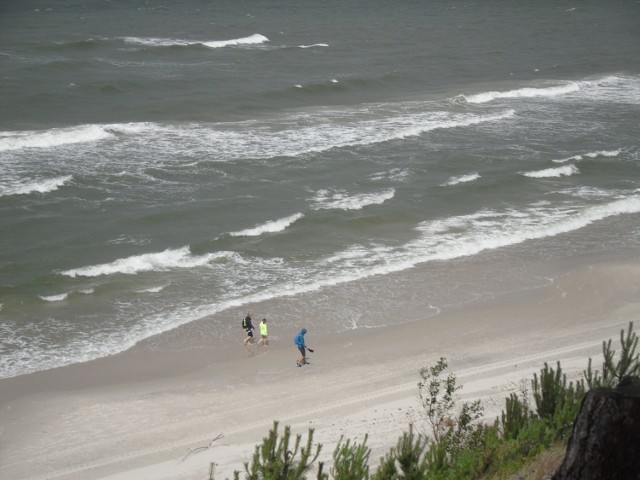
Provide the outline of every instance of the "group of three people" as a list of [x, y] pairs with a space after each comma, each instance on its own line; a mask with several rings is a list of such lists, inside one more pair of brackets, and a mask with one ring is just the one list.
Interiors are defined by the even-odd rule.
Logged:
[[[306, 328], [302, 328], [300, 332], [294, 337], [294, 343], [300, 352], [301, 356], [295, 364], [299, 367], [308, 363], [306, 359], [306, 351], [314, 352], [313, 350], [306, 346], [304, 336], [307, 332]], [[252, 317], [251, 319], [252, 312], [249, 311], [243, 321], [241, 326], [245, 329], [246, 337], [243, 344], [247, 347], [253, 343], [253, 333], [254, 327], [252, 323]], [[258, 341], [257, 346], [268, 346], [268, 336], [267, 321], [264, 317], [259, 325], [261, 339]]]

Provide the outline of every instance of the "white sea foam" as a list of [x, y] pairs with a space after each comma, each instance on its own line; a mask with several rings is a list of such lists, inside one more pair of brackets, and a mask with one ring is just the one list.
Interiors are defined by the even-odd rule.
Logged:
[[529, 240], [551, 237], [579, 229], [611, 216], [640, 213], [640, 195], [633, 195], [609, 203], [581, 208], [569, 205], [564, 208], [553, 206], [536, 205], [523, 209], [510, 209], [502, 211], [482, 210], [472, 214], [422, 222], [416, 228], [420, 234], [418, 238], [399, 247], [354, 245], [343, 251], [327, 257], [322, 263], [327, 272], [326, 278], [314, 280], [315, 285], [332, 285], [380, 274], [386, 274], [404, 270], [425, 262], [446, 260], [474, 255], [486, 250], [492, 250], [521, 243]]
[[203, 46], [204, 45], [210, 48], [219, 48], [228, 46], [247, 45], [259, 44], [264, 43], [270, 40], [266, 37], [259, 34], [255, 34], [250, 36], [241, 38], [221, 41], [217, 41], [203, 42]]
[[191, 254], [189, 247], [186, 246], [178, 249], [168, 249], [162, 252], [145, 254], [119, 259], [109, 263], [90, 266], [63, 271], [62, 274], [71, 277], [92, 277], [115, 274], [135, 274], [148, 271], [165, 271], [177, 268], [190, 268], [205, 265], [221, 254], [208, 254], [200, 256], [195, 256]]
[[580, 173], [579, 169], [573, 164], [555, 168], [551, 168], [535, 171], [531, 171], [522, 173], [522, 175], [533, 178], [549, 178], [554, 177], [569, 176]]
[[183, 135], [194, 135], [205, 136], [221, 158], [269, 158], [279, 156], [295, 156], [326, 151], [330, 149], [370, 145], [389, 141], [400, 140], [440, 129], [460, 128], [509, 119], [515, 115], [515, 110], [509, 110], [485, 115], [467, 114], [452, 114], [448, 112], [408, 113], [401, 112], [380, 118], [361, 120], [363, 113], [356, 110], [315, 117], [290, 117], [284, 125], [276, 123], [259, 129], [255, 122], [239, 124], [236, 131], [228, 130], [228, 125], [224, 126], [225, 130], [219, 129], [208, 129], [184, 131]]
[[449, 178], [448, 181], [440, 186], [451, 186], [476, 180], [480, 178], [480, 175], [476, 172], [463, 175]]
[[251, 45], [264, 43], [269, 41], [268, 37], [258, 34], [255, 34], [245, 37], [226, 40], [212, 41], [188, 40], [165, 38], [143, 37], [122, 37], [121, 39], [127, 43], [155, 47], [178, 46], [201, 45], [211, 48], [221, 48], [230, 46]]
[[231, 236], [258, 236], [264, 233], [272, 233], [279, 232], [284, 230], [296, 221], [304, 217], [304, 214], [300, 213], [296, 213], [287, 217], [272, 221], [270, 221], [252, 228], [230, 233]]
[[64, 145], [91, 142], [102, 140], [114, 136], [101, 125], [81, 125], [73, 127], [60, 128], [38, 131], [0, 132], [0, 151], [18, 150], [28, 148], [50, 148]]
[[299, 48], [305, 49], [317, 47], [329, 47], [329, 45], [325, 43], [316, 43], [318, 44], [306, 45], [300, 45]]
[[55, 302], [62, 301], [68, 298], [69, 293], [65, 293], [63, 294], [48, 296], [39, 296], [43, 301], [50, 302]]
[[561, 193], [568, 195], [574, 196], [579, 198], [590, 199], [607, 199], [614, 198], [622, 193], [589, 186], [580, 186], [578, 187], [570, 188], [562, 190]]
[[163, 286], [152, 287], [134, 291], [137, 293], [158, 293], [165, 289], [167, 285], [163, 285]]
[[490, 102], [497, 99], [525, 98], [540, 97], [552, 97], [575, 92], [581, 88], [575, 83], [568, 83], [568, 84], [543, 88], [524, 88], [502, 92], [496, 91], [492, 91], [471, 95], [461, 95], [466, 102], [478, 104]]
[[381, 204], [395, 196], [395, 189], [391, 188], [377, 193], [371, 193], [350, 195], [345, 190], [326, 190], [328, 189], [319, 190], [313, 198], [314, 208], [319, 210], [324, 209], [358, 210], [370, 205]]
[[[581, 209], [569, 206], [565, 208], [535, 206], [525, 210], [481, 211], [471, 215], [450, 218], [439, 222], [425, 222], [417, 228], [424, 233], [422, 239], [415, 241], [415, 246], [421, 249], [425, 246], [431, 251], [428, 258], [442, 260], [476, 254], [483, 250], [499, 248], [520, 243], [529, 240], [555, 236], [582, 228], [602, 219], [623, 214], [640, 212], [640, 196], [634, 195], [604, 204], [586, 207]], [[437, 232], [438, 244], [434, 246], [431, 239]]]
[[410, 173], [408, 169], [393, 168], [387, 172], [377, 172], [370, 175], [369, 178], [373, 181], [389, 180], [398, 181], [405, 181], [408, 177]]
[[0, 185], [0, 196], [21, 195], [29, 194], [34, 192], [41, 193], [47, 193], [56, 190], [68, 182], [72, 179], [72, 175], [68, 175], [54, 178], [29, 181], [21, 181], [8, 185]]
[[583, 154], [575, 155], [574, 156], [562, 159], [557, 159], [551, 160], [555, 163], [565, 163], [569, 161], [578, 161], [583, 160], [586, 156], [586, 158], [609, 157], [614, 157], [619, 156], [622, 150], [618, 149], [619, 150], [605, 151], [601, 151], [591, 152]]
[[96, 142], [116, 138], [117, 134], [130, 135], [135, 135], [147, 132], [161, 132], [162, 130], [157, 124], [146, 122], [133, 122], [131, 123], [107, 124], [88, 124], [62, 128], [56, 128], [39, 131], [0, 132], [0, 152], [33, 148], [52, 148], [75, 144]]

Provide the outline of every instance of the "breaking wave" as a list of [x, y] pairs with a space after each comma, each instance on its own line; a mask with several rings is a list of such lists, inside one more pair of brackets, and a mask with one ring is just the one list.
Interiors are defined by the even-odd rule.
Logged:
[[534, 178], [548, 178], [565, 176], [569, 176], [580, 173], [580, 170], [574, 165], [561, 166], [563, 167], [552, 168], [535, 171], [531, 171], [522, 173], [523, 176]]
[[265, 222], [265, 223], [252, 228], [230, 233], [231, 236], [258, 236], [264, 233], [274, 233], [282, 231], [299, 219], [304, 217], [304, 214], [300, 213], [296, 213], [296, 214], [277, 220]]
[[220, 256], [220, 254], [208, 254], [200, 256], [195, 256], [191, 254], [189, 247], [184, 247], [177, 249], [168, 249], [162, 252], [145, 254], [119, 259], [109, 263], [83, 267], [76, 269], [66, 270], [60, 273], [66, 276], [73, 277], [95, 277], [105, 275], [117, 274], [117, 273], [130, 275], [150, 271], [165, 271], [177, 268], [191, 268], [208, 264], [212, 260]]
[[49, 179], [21, 182], [17, 182], [11, 185], [0, 185], [0, 197], [14, 195], [26, 195], [34, 192], [41, 193], [47, 193], [56, 190], [68, 182], [72, 179], [72, 175], [63, 176]]

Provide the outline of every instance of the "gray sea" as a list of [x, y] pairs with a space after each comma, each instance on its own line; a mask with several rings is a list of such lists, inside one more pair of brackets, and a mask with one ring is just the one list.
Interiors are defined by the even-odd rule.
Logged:
[[435, 315], [442, 309], [542, 285], [562, 270], [591, 258], [628, 258], [640, 255], [640, 1], [503, 1], [219, 0], [3, 0], [0, 4], [0, 379], [112, 355], [165, 332], [183, 349], [195, 342], [237, 338], [243, 312], [252, 305], [293, 331], [302, 322], [329, 331], [373, 327]]

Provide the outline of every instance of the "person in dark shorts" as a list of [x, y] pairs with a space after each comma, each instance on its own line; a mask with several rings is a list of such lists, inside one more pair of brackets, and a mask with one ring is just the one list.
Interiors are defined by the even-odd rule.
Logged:
[[244, 345], [247, 346], [251, 345], [253, 342], [253, 334], [254, 326], [252, 325], [252, 321], [251, 316], [252, 312], [249, 311], [243, 321], [242, 325], [246, 333], [246, 337], [244, 341]]
[[308, 363], [306, 360], [306, 350], [313, 352], [313, 350], [307, 347], [305, 343], [305, 339], [304, 336], [307, 332], [306, 328], [302, 328], [300, 332], [296, 335], [294, 339], [294, 343], [297, 347], [302, 357], [295, 363], [299, 368], [303, 365]]

